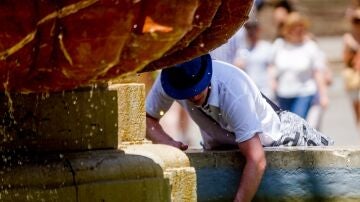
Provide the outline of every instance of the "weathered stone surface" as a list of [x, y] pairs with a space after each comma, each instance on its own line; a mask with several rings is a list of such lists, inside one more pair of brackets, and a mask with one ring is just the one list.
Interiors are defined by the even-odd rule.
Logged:
[[2, 159], [0, 159], [0, 201], [80, 201], [151, 201], [155, 202], [162, 201], [170, 201], [170, 191], [169, 180], [165, 178], [162, 168], [151, 159], [143, 156], [126, 154], [122, 151], [118, 150], [100, 150], [77, 153], [40, 154], [36, 155], [22, 154], [17, 155], [11, 154], [2, 154]]
[[4, 114], [0, 132], [0, 147], [4, 150], [22, 149], [32, 151], [83, 150], [105, 148], [117, 148], [117, 143], [118, 139], [117, 132], [117, 91], [111, 91], [104, 87], [94, 88], [78, 89], [75, 91], [65, 91], [61, 93], [41, 94], [3, 94], [0, 98], [3, 105], [0, 106], [0, 111]]
[[[357, 148], [321, 147], [291, 147], [287, 148], [266, 148], [267, 168], [259, 189], [253, 201], [336, 201], [360, 201], [360, 182], [356, 179], [360, 178], [360, 150]], [[190, 164], [195, 168], [197, 175], [197, 191], [198, 201], [232, 201], [236, 192], [244, 163], [243, 159], [238, 151], [214, 151], [210, 152], [198, 151], [189, 151], [187, 154], [190, 160]]]
[[147, 157], [153, 160], [162, 168], [164, 172], [164, 176], [168, 179], [171, 187], [171, 201], [177, 201], [192, 202], [197, 201], [196, 190], [196, 174], [194, 168], [190, 166], [188, 157], [181, 151], [173, 147], [167, 145], [155, 144], [145, 144], [143, 145], [135, 145], [129, 146], [124, 149], [125, 153]]
[[126, 84], [116, 84], [109, 86], [109, 90], [115, 90], [117, 93], [118, 112], [117, 116], [118, 126], [118, 143], [119, 145], [123, 144], [140, 143], [145, 140], [145, 130], [146, 126], [145, 109], [145, 88], [144, 84], [134, 83], [130, 83]]
[[1, 113], [4, 114], [3, 120], [0, 124], [0, 150], [4, 151], [9, 151], [19, 149], [29, 151], [65, 151], [100, 149], [117, 149], [119, 144], [132, 144], [145, 142], [145, 91], [143, 84], [130, 83], [132, 84], [123, 84], [113, 85], [109, 87], [83, 88], [72, 91], [65, 91], [61, 93], [41, 94], [36, 93], [32, 94], [1, 94], [0, 101], [5, 104], [0, 106]]
[[[101, 83], [132, 73], [157, 69], [192, 58], [215, 48], [225, 42], [246, 20], [253, 0], [227, 0], [205, 1], [183, 0], [151, 0], [143, 1], [123, 0], [119, 1], [111, 0], [81, 0], [47, 1], [6, 0], [0, 2], [0, 67], [0, 91], [29, 92], [52, 92], [70, 89], [92, 83]], [[169, 53], [167, 57], [161, 60], [165, 53]], [[158, 61], [150, 65], [154, 61]]]
[[132, 145], [127, 147], [124, 151], [120, 150], [100, 150], [74, 153], [29, 154], [12, 152], [8, 153], [2, 153], [2, 157], [0, 160], [0, 201], [41, 201], [42, 199], [54, 201], [156, 201], [178, 201], [191, 202], [196, 201], [196, 176], [194, 168], [189, 166], [189, 160], [185, 153], [171, 146], [156, 144], [158, 145], [146, 144], [144, 145]]

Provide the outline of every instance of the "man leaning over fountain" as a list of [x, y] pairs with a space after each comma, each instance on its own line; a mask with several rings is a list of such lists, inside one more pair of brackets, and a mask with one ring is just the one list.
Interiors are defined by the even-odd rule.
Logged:
[[161, 127], [159, 120], [175, 101], [187, 110], [191, 117], [199, 127], [202, 135], [204, 149], [209, 150], [238, 148], [246, 160], [238, 190], [234, 201], [251, 201], [257, 190], [266, 166], [266, 161], [263, 147], [274, 146], [321, 146], [334, 145], [332, 140], [309, 126], [307, 122], [295, 114], [280, 109], [260, 92], [252, 80], [241, 70], [230, 64], [211, 59], [209, 53], [205, 55], [163, 70], [155, 82], [146, 100], [147, 124], [147, 138], [153, 142], [171, 145], [185, 151], [189, 147], [182, 142], [173, 140]]

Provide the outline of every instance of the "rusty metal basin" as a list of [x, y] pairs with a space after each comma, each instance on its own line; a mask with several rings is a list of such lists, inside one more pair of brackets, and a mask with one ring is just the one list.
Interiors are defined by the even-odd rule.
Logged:
[[96, 83], [105, 83], [114, 79], [139, 72], [148, 71], [165, 68], [208, 52], [226, 42], [243, 24], [247, 19], [253, 0], [115, 0], [70, 0], [54, 1], [2, 0], [0, 4], [0, 91], [21, 92], [53, 92], [71, 89], [81, 86]]

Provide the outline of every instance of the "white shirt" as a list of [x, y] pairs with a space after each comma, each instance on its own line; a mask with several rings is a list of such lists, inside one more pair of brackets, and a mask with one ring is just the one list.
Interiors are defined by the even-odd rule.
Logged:
[[[228, 144], [234, 145], [248, 140], [258, 133], [261, 141], [263, 145], [268, 146], [273, 142], [280, 138], [280, 121], [278, 116], [275, 112], [262, 96], [253, 81], [240, 69], [230, 64], [219, 61], [213, 60], [213, 74], [211, 80], [211, 90], [205, 107], [197, 107], [187, 100], [177, 100], [189, 113], [192, 118], [199, 126], [204, 142], [205, 148], [210, 149], [221, 145]], [[167, 111], [174, 100], [166, 95], [161, 85], [160, 78], [158, 77], [149, 93], [146, 102], [146, 111], [150, 116], [160, 119], [163, 113]]]
[[303, 43], [296, 45], [288, 43], [282, 39], [278, 39], [273, 43], [272, 62], [276, 69], [276, 76], [278, 83], [277, 87], [276, 92], [278, 96], [287, 98], [303, 96], [315, 95], [317, 91], [317, 87], [316, 82], [313, 75], [315, 70], [321, 70], [324, 65], [323, 58], [320, 54], [321, 52], [315, 42], [311, 40], [307, 40]]

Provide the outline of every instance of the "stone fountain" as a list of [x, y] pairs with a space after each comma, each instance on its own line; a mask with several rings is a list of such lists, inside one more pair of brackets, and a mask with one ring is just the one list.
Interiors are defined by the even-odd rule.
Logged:
[[[226, 42], [247, 19], [253, 0], [66, 0], [50, 1], [2, 0], [0, 4], [0, 72], [1, 110], [2, 118], [0, 124], [0, 201], [149, 201], [232, 201], [238, 185], [244, 161], [238, 151], [189, 151], [185, 153], [169, 146], [152, 144], [145, 138], [145, 93], [143, 83], [125, 83], [129, 77], [140, 72], [162, 69], [205, 53]], [[267, 169], [254, 201], [359, 201], [360, 197], [360, 150], [356, 148], [270, 148], [266, 148]]]
[[208, 1], [186, 0], [86, 0], [39, 1], [7, 0], [0, 2], [0, 85], [3, 118], [0, 124], [0, 201], [197, 201], [195, 170], [185, 153], [169, 146], [152, 144], [145, 139], [145, 98], [144, 85], [135, 83], [121, 83], [128, 77], [137, 73], [165, 68], [208, 52], [226, 42], [247, 19], [253, 0], [214, 0]]

